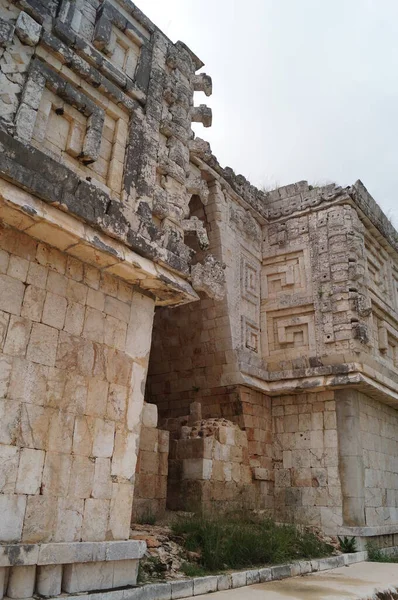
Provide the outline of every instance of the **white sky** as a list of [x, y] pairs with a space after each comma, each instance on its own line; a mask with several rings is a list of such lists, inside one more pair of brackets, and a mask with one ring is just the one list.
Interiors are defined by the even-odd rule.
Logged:
[[354, 183], [359, 177], [397, 227], [398, 217], [398, 0], [137, 0], [137, 4], [148, 17], [174, 41], [182, 40], [204, 61], [206, 72], [213, 77], [213, 95], [196, 94], [196, 104], [205, 103], [213, 108], [213, 125], [210, 129], [194, 126], [197, 134], [211, 143], [212, 149], [222, 166], [229, 166], [249, 179], [253, 184], [269, 188], [305, 179], [316, 185], [333, 181], [344, 186]]

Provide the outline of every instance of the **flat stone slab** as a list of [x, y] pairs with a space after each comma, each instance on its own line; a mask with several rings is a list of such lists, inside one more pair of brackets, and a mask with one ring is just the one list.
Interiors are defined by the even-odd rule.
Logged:
[[[375, 592], [388, 591], [398, 589], [398, 564], [361, 562], [357, 564], [339, 568], [326, 572], [319, 572], [300, 577], [295, 577], [280, 581], [276, 581], [228, 590], [215, 593], [208, 596], [212, 600], [308, 600], [367, 600], [374, 597]], [[195, 600], [193, 596], [186, 600]]]

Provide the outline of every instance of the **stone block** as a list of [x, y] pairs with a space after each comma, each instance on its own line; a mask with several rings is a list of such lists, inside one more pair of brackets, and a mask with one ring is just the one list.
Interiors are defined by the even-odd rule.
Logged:
[[105, 302], [104, 309], [105, 313], [111, 315], [117, 319], [123, 321], [128, 325], [130, 318], [130, 305], [120, 301], [110, 296], [105, 296]]
[[91, 456], [92, 452], [93, 439], [92, 436], [92, 420], [90, 417], [82, 416], [77, 416], [75, 419], [74, 426], [72, 448], [75, 455]]
[[115, 425], [112, 421], [107, 421], [97, 418], [94, 423], [93, 452], [94, 457], [108, 458], [113, 456], [115, 429]]
[[111, 383], [109, 387], [109, 393], [107, 403], [107, 408], [106, 415], [109, 419], [120, 422], [124, 420], [126, 412], [127, 402], [127, 396], [128, 390], [126, 386]]
[[29, 265], [29, 261], [25, 259], [15, 255], [11, 255], [9, 261], [7, 273], [9, 276], [24, 282], [26, 281]]
[[0, 275], [0, 310], [19, 316], [21, 311], [22, 302], [25, 290], [24, 284], [20, 281], [6, 275]]
[[64, 327], [67, 305], [66, 299], [62, 296], [55, 294], [51, 292], [47, 292], [44, 304], [42, 318], [43, 323], [57, 329], [61, 329]]
[[5, 567], [0, 567], [0, 600], [2, 600], [6, 591], [6, 586], [8, 578], [8, 569]]
[[0, 445], [0, 492], [3, 494], [13, 494], [15, 490], [19, 458], [19, 448], [15, 446]]
[[3, 516], [0, 520], [0, 539], [2, 543], [13, 542], [17, 542], [21, 541], [23, 522], [26, 506], [26, 496], [10, 495], [0, 495], [0, 514]]
[[85, 309], [83, 305], [78, 303], [73, 302], [69, 302], [66, 310], [64, 330], [72, 335], [79, 336], [81, 335], [84, 323]]
[[37, 593], [42, 596], [47, 597], [57, 596], [61, 593], [62, 573], [62, 565], [45, 565], [37, 567]]
[[107, 381], [101, 380], [97, 378], [90, 378], [88, 385], [87, 401], [86, 406], [86, 414], [92, 416], [103, 417], [106, 413], [108, 394], [109, 385]]
[[25, 292], [21, 313], [22, 316], [27, 318], [33, 321], [39, 322], [41, 320], [42, 314], [46, 293], [44, 289], [40, 288], [35, 285], [28, 285]]
[[14, 35], [15, 27], [12, 23], [5, 20], [1, 18], [0, 21], [0, 47], [4, 47], [11, 43]]
[[15, 565], [17, 566], [28, 565], [34, 565], [37, 563], [39, 554], [39, 548], [37, 545], [23, 544], [6, 544], [4, 545], [0, 545], [0, 567], [7, 567]]
[[47, 268], [34, 262], [29, 262], [29, 268], [26, 281], [27, 284], [32, 284], [39, 288], [45, 289], [47, 280], [48, 272]]
[[141, 540], [129, 540], [127, 541], [120, 541], [106, 542], [105, 547], [105, 560], [110, 561], [116, 561], [142, 558], [146, 550], [146, 543]]
[[27, 352], [27, 359], [33, 362], [43, 364], [41, 365], [53, 366], [55, 365], [58, 337], [58, 332], [55, 328], [39, 323], [34, 323], [33, 325]]
[[50, 541], [53, 537], [56, 525], [57, 509], [56, 500], [52, 497], [48, 496], [34, 495], [36, 496], [28, 496], [23, 526], [22, 542], [31, 544]]
[[91, 563], [77, 563], [67, 564], [63, 567], [62, 590], [67, 593], [76, 593], [97, 590], [111, 589], [113, 586], [113, 578], [114, 566], [112, 562], [93, 562]]
[[231, 574], [232, 588], [237, 588], [246, 586], [247, 580], [246, 575], [246, 571], [242, 571], [240, 572], [236, 572]]
[[131, 381], [131, 391], [128, 398], [127, 417], [127, 426], [129, 430], [133, 430], [137, 428], [141, 421], [141, 417], [144, 398], [144, 393], [146, 377], [146, 368], [134, 362], [132, 366]]
[[84, 505], [83, 499], [65, 497], [67, 498], [58, 498], [55, 530], [52, 539], [55, 542], [74, 542], [80, 540]]
[[93, 289], [89, 289], [88, 291], [87, 298], [87, 305], [95, 309], [100, 311], [104, 311], [105, 303], [105, 294], [99, 291]]
[[82, 541], [103, 541], [106, 537], [110, 504], [110, 500], [106, 499], [102, 499], [86, 498], [84, 505], [84, 511], [81, 535]]
[[32, 324], [31, 321], [22, 317], [18, 317], [11, 315], [4, 347], [4, 353], [15, 356], [24, 356], [26, 351]]
[[166, 583], [164, 584], [150, 584], [140, 587], [125, 591], [125, 596], [123, 597], [127, 600], [171, 600], [171, 583]]
[[39, 24], [31, 17], [25, 12], [21, 11], [16, 22], [15, 31], [21, 42], [26, 44], [30, 46], [35, 46], [39, 42], [42, 26]]
[[289, 565], [276, 565], [278, 566], [271, 567], [271, 570], [272, 580], [278, 580], [286, 578], [291, 577], [291, 566]]
[[30, 566], [13, 566], [10, 570], [7, 591], [7, 596], [10, 598], [20, 599], [33, 597], [35, 585], [36, 565], [32, 565]]
[[83, 456], [74, 456], [72, 460], [68, 491], [68, 496], [76, 498], [89, 498], [91, 494], [92, 490], [94, 475], [94, 463], [89, 457]]
[[158, 449], [160, 453], [169, 453], [169, 446], [170, 432], [168, 431], [162, 430], [158, 430]]
[[133, 488], [132, 484], [124, 484], [112, 483], [112, 494], [110, 512], [108, 526], [108, 536], [113, 538], [115, 540], [125, 540], [129, 538], [130, 527], [133, 497]]
[[218, 579], [217, 586], [218, 591], [222, 591], [230, 589], [232, 586], [232, 582], [231, 575], [227, 574], [223, 575], [218, 575], [217, 578]]
[[[13, 359], [9, 357], [4, 356], [0, 356], [0, 397], [4, 397], [7, 396], [7, 392], [9, 387], [10, 378], [12, 370]], [[3, 409], [5, 406], [3, 403]]]
[[93, 498], [106, 499], [111, 499], [112, 495], [111, 465], [110, 458], [95, 458], [95, 464], [94, 477], [92, 494]]
[[[20, 425], [21, 406], [20, 403], [13, 400], [0, 400], [0, 443], [5, 444], [13, 444], [17, 438]], [[2, 368], [6, 361], [2, 361], [0, 357], [0, 396], [4, 390], [6, 394], [6, 388], [4, 380], [2, 382]]]
[[180, 581], [180, 580], [171, 581], [171, 596], [172, 600], [177, 600], [182, 598], [186, 598], [193, 595], [194, 591], [193, 590], [193, 579], [189, 580], [184, 580]]
[[261, 568], [263, 569], [259, 569], [259, 575], [260, 583], [262, 583], [273, 580], [272, 579], [272, 575], [271, 568]]
[[183, 462], [183, 479], [204, 480], [208, 480], [211, 478], [213, 461], [209, 459], [184, 459]]
[[218, 576], [207, 576], [203, 577], [194, 578], [193, 580], [194, 596], [199, 595], [205, 594], [217, 591]]
[[[135, 585], [137, 581], [139, 562], [138, 560], [133, 560], [119, 560], [114, 562], [113, 565], [114, 572], [113, 573], [113, 587], [122, 587]], [[168, 586], [171, 584], [163, 584]]]
[[300, 574], [303, 575], [313, 572], [312, 571], [311, 561], [301, 561], [299, 562], [300, 570]]
[[251, 585], [255, 584], [260, 583], [260, 577], [258, 568], [253, 570], [250, 570], [246, 571], [246, 581], [247, 579], [246, 585]]
[[126, 339], [126, 351], [129, 356], [139, 359], [148, 358], [151, 345], [151, 335], [153, 322], [153, 318], [155, 305], [152, 299], [137, 292], [133, 292], [129, 322]]
[[43, 494], [46, 494], [59, 497], [66, 497], [68, 492], [69, 481], [72, 462], [72, 457], [68, 454], [63, 454], [52, 452], [47, 452], [45, 460], [43, 475]]
[[[81, 542], [74, 543], [55, 543], [41, 544], [39, 550], [39, 554], [37, 562], [38, 565], [67, 564], [78, 562], [81, 563], [86, 562], [90, 562], [93, 560], [94, 554], [96, 559], [103, 561], [105, 560], [105, 543], [97, 544]], [[102, 554], [100, 551], [102, 548]]]
[[152, 404], [144, 403], [143, 411], [142, 416], [142, 423], [144, 427], [152, 428], [156, 428], [158, 421], [158, 410], [156, 405]]

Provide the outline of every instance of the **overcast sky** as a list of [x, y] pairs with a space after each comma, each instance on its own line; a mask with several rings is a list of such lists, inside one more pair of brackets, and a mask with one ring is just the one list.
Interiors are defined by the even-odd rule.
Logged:
[[305, 179], [315, 186], [334, 181], [343, 186], [350, 185], [360, 178], [397, 228], [398, 219], [398, 0], [136, 0], [139, 7], [174, 41], [183, 40], [205, 63], [204, 71], [213, 77], [213, 95], [209, 98], [196, 93], [196, 104], [206, 103], [213, 108], [213, 126], [208, 129], [195, 125], [196, 134], [209, 141], [220, 163], [244, 175], [255, 185], [270, 188]]

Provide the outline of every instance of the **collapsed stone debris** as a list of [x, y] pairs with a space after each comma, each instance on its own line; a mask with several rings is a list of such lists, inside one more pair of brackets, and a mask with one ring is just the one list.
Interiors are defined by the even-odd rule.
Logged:
[[130, 538], [130, 520], [163, 513], [165, 509], [256, 509], [282, 522], [312, 525], [328, 534], [356, 535], [361, 545], [371, 536], [392, 545], [398, 532], [398, 412], [398, 235], [360, 181], [345, 189], [334, 185], [314, 189], [304, 181], [264, 193], [227, 167], [222, 169], [207, 143], [192, 133], [191, 122], [211, 126], [212, 112], [205, 104], [194, 105], [194, 91], [210, 96], [213, 85], [199, 58], [182, 42], [173, 43], [129, 0], [0, 0], [0, 596], [21, 599], [37, 594], [45, 597], [126, 587], [136, 584], [138, 563], [146, 543]]

